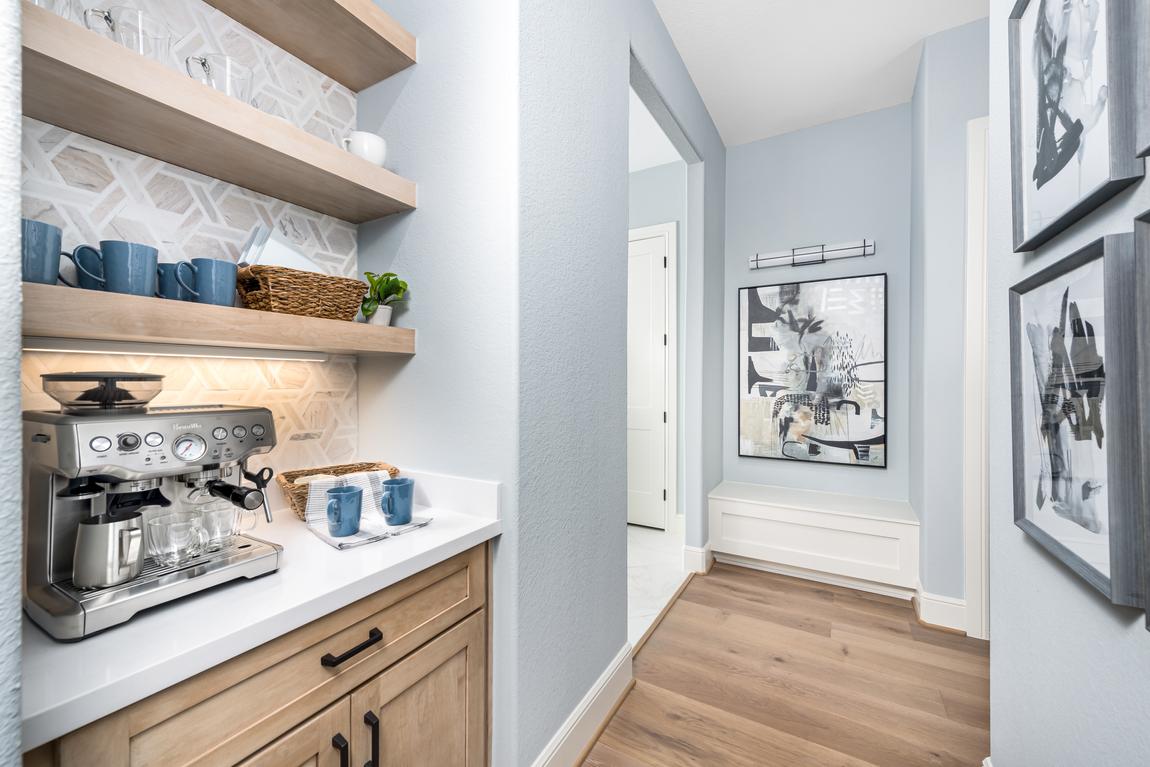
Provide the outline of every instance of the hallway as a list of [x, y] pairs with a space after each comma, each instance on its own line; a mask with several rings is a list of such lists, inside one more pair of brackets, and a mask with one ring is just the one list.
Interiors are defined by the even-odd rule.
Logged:
[[721, 564], [716, 564], [708, 576], [696, 576], [634, 659], [635, 685], [585, 760], [585, 767], [654, 767], [695, 765], [903, 767], [979, 765], [989, 749], [989, 680], [988, 643], [921, 626], [908, 602]]

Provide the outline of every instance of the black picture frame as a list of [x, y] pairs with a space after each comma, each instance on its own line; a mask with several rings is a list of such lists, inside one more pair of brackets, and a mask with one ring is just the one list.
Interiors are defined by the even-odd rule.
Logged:
[[1022, 125], [1021, 84], [1024, 63], [1020, 61], [1020, 42], [1022, 18], [1031, 2], [1039, 3], [1045, 0], [1017, 0], [1009, 16], [1009, 68], [1013, 243], [1015, 252], [1032, 251], [1067, 229], [1122, 189], [1135, 182], [1144, 172], [1144, 162], [1137, 155], [1139, 99], [1137, 62], [1148, 43], [1147, 36], [1138, 34], [1136, 0], [1104, 0], [1106, 23], [1108, 110], [1109, 172], [1107, 179], [1083, 195], [1072, 205], [1039, 230], [1028, 232], [1025, 217], [1027, 194], [1031, 186], [1027, 181], [1027, 137], [1033, 135], [1031, 126]]
[[[1139, 347], [1138, 317], [1146, 312], [1145, 268], [1138, 263], [1133, 233], [1102, 237], [1014, 285], [1010, 290], [1010, 367], [1013, 439], [1013, 508], [1015, 524], [1058, 560], [1075, 572], [1114, 604], [1143, 607], [1145, 590], [1143, 515], [1147, 507], [1142, 457], [1145, 426], [1140, 404], [1145, 356]], [[1031, 352], [1023, 344], [1022, 303], [1026, 294], [1100, 258], [1103, 262], [1103, 322], [1105, 385], [1103, 423], [1107, 455], [1106, 466], [1109, 578], [1028, 517], [1034, 490], [1026, 473], [1027, 433], [1037, 433], [1036, 420], [1025, 413], [1023, 387], [1032, 386], [1033, 380], [1023, 381], [1023, 355]]]
[[[736, 448], [737, 455], [742, 458], [781, 461], [793, 464], [807, 464], [832, 467], [849, 467], [874, 470], [886, 470], [889, 466], [888, 436], [890, 432], [889, 397], [890, 392], [886, 346], [889, 338], [889, 280], [886, 272], [801, 280], [794, 280], [758, 285], [743, 286], [736, 289], [736, 369], [735, 382], [737, 399]], [[814, 461], [778, 456], [744, 454], [742, 447], [742, 414], [743, 402], [741, 382], [742, 366], [746, 363], [739, 339], [743, 322], [741, 297], [743, 292], [787, 285], [800, 285], [855, 280], [882, 277], [883, 307], [883, 348], [882, 377], [884, 389], [883, 410], [884, 459], [881, 465], [854, 462]]]

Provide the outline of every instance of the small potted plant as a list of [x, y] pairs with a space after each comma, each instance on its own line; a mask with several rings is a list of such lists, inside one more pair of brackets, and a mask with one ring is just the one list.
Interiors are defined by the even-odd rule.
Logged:
[[361, 311], [366, 321], [371, 324], [385, 326], [390, 325], [392, 316], [393, 304], [405, 300], [409, 284], [397, 277], [395, 273], [376, 274], [371, 272], [365, 272], [365, 277], [368, 283], [369, 287], [361, 305]]

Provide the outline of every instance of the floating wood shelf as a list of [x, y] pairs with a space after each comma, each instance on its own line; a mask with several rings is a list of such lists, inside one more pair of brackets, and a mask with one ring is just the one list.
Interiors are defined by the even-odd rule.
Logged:
[[357, 224], [416, 207], [416, 184], [361, 159], [286, 122], [243, 103], [24, 0], [23, 6], [23, 107], [24, 115]]
[[416, 39], [370, 0], [206, 0], [210, 4], [298, 58], [354, 91], [360, 91], [416, 63]]
[[364, 324], [113, 293], [58, 286], [23, 283], [23, 334], [25, 338], [42, 338], [104, 341], [297, 351], [370, 356], [389, 354], [410, 355], [415, 353], [415, 329], [382, 327]]

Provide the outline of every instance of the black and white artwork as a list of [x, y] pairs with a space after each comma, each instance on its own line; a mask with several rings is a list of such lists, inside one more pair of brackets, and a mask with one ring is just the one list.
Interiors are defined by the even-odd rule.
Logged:
[[739, 290], [739, 456], [886, 468], [886, 274], [743, 288]]
[[1030, 250], [1057, 234], [1142, 173], [1134, 157], [1133, 90], [1129, 80], [1134, 68], [1128, 24], [1132, 0], [1019, 0], [1011, 17], [1011, 118], [1013, 149], [1014, 211], [1015, 250]]
[[1136, 550], [1141, 502], [1137, 405], [1133, 402], [1138, 374], [1133, 305], [1112, 307], [1107, 298], [1128, 302], [1132, 294], [1113, 288], [1133, 275], [1132, 238], [1127, 235], [1098, 241], [1012, 289], [1012, 371], [1015, 453], [1015, 518], [1020, 527], [1117, 602], [1129, 603], [1141, 590], [1125, 552]]

